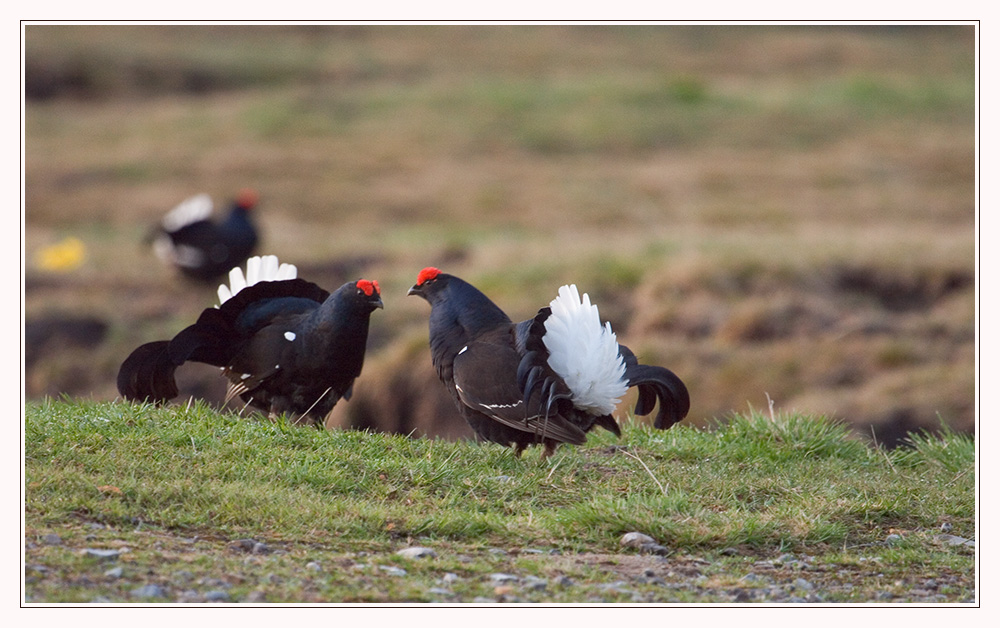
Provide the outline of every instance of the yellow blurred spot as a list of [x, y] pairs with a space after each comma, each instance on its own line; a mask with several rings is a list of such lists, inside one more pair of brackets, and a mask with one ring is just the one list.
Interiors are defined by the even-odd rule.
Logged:
[[68, 237], [61, 241], [43, 248], [36, 255], [37, 265], [44, 270], [53, 271], [69, 271], [77, 268], [83, 263], [86, 253], [85, 246], [82, 241], [75, 237]]

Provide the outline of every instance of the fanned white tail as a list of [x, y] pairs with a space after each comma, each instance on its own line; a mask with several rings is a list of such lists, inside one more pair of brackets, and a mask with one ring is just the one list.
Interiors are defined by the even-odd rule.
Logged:
[[213, 202], [208, 194], [202, 193], [184, 200], [164, 216], [161, 224], [167, 232], [174, 232], [188, 224], [209, 218], [213, 209]]
[[589, 295], [585, 293], [581, 299], [576, 285], [566, 285], [559, 289], [557, 298], [550, 302], [551, 314], [544, 324], [546, 330], [543, 341], [549, 353], [548, 364], [570, 387], [573, 404], [594, 414], [611, 414], [628, 389], [624, 361], [619, 352], [619, 345], [609, 323], [601, 325], [597, 306], [590, 303]]
[[218, 293], [221, 305], [234, 296], [243, 289], [263, 281], [279, 281], [297, 278], [297, 269], [294, 265], [285, 263], [280, 264], [276, 256], [257, 256], [247, 259], [247, 269], [245, 277], [241, 267], [232, 268], [229, 274], [230, 285], [223, 284], [219, 286]]

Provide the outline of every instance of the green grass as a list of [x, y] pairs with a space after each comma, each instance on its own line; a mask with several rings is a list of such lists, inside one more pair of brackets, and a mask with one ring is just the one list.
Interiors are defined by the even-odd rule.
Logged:
[[[503, 570], [582, 579], [583, 584], [566, 590], [538, 592], [531, 601], [582, 601], [615, 577], [614, 570], [592, 571], [589, 556], [611, 556], [612, 563], [630, 558], [618, 545], [623, 533], [640, 530], [671, 550], [673, 562], [706, 557], [719, 586], [691, 599], [726, 601], [725, 584], [759, 561], [792, 552], [853, 569], [914, 573], [972, 573], [973, 557], [967, 549], [942, 548], [932, 542], [943, 522], [952, 524], [952, 534], [975, 538], [974, 445], [970, 438], [947, 431], [939, 437], [916, 436], [911, 447], [886, 452], [863, 445], [845, 426], [815, 416], [751, 413], [731, 416], [710, 430], [679, 425], [664, 433], [627, 420], [621, 442], [606, 434], [592, 434], [586, 446], [560, 449], [547, 461], [534, 448], [518, 460], [504, 447], [339, 430], [319, 431], [217, 412], [200, 403], [164, 408], [132, 404], [45, 400], [25, 406], [25, 477], [26, 559], [33, 573], [26, 590], [31, 601], [129, 600], [129, 583], [102, 579], [77, 587], [84, 575], [108, 567], [81, 555], [80, 548], [127, 545], [129, 573], [148, 562], [167, 583], [179, 572], [237, 570], [244, 574], [236, 592], [264, 589], [269, 601], [430, 601], [427, 592], [447, 571], [464, 574], [452, 601], [498, 596], [487, 575]], [[360, 579], [333, 569], [322, 583], [302, 584], [301, 573], [308, 556], [325, 563], [367, 563], [373, 572]], [[249, 537], [283, 549], [274, 556], [244, 561], [226, 543]], [[432, 546], [440, 556], [429, 561], [406, 561], [392, 552], [408, 545]], [[967, 601], [973, 593], [967, 575], [947, 601]], [[653, 601], [684, 601], [686, 593], [649, 589]], [[560, 552], [558, 559], [518, 553], [527, 547]], [[32, 541], [55, 531], [64, 542], [54, 547]], [[407, 578], [385, 576], [379, 566], [404, 566]], [[830, 601], [866, 601], [869, 587]], [[902, 533], [902, 543], [884, 544], [890, 532]], [[279, 572], [283, 587], [260, 579]], [[601, 589], [607, 601], [631, 601]], [[191, 538], [205, 540], [194, 553]]]

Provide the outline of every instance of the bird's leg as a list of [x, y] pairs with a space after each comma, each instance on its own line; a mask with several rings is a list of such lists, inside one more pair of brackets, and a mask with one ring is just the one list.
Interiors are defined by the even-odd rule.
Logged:
[[515, 443], [514, 448], [514, 454], [515, 458], [520, 458], [525, 448], [525, 446], [520, 443]]
[[558, 442], [553, 440], [546, 439], [544, 442], [544, 450], [542, 456], [543, 460], [553, 455], [557, 446], [558, 446]]

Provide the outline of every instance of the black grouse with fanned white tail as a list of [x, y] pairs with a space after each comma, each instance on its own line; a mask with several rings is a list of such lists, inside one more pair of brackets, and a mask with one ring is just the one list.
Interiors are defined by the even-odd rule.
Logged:
[[258, 197], [255, 191], [245, 188], [235, 199], [227, 217], [218, 223], [212, 220], [213, 203], [208, 194], [200, 194], [187, 199], [165, 215], [153, 236], [153, 248], [158, 257], [166, 263], [174, 266], [186, 277], [206, 283], [214, 283], [233, 268], [244, 263], [257, 247], [259, 239], [258, 232], [251, 215], [251, 210], [256, 206]]
[[587, 432], [598, 425], [620, 436], [620, 428], [611, 414], [629, 388], [638, 388], [636, 414], [647, 415], [660, 403], [653, 425], [662, 430], [685, 418], [691, 405], [685, 384], [672, 372], [662, 367], [640, 364], [632, 351], [618, 343], [609, 323], [601, 325], [597, 307], [591, 304], [587, 295], [580, 296], [575, 286], [563, 286], [549, 307], [541, 308], [535, 317], [516, 324], [482, 292], [461, 279], [430, 267], [423, 269], [408, 294], [425, 298], [431, 306], [429, 336], [433, 366], [467, 422], [481, 439], [514, 447], [517, 456], [530, 444], [544, 444], [544, 457], [552, 454], [559, 443], [584, 444]]
[[360, 375], [364, 359], [371, 312], [383, 307], [378, 282], [362, 279], [344, 284], [332, 294], [312, 283], [296, 277], [296, 267], [279, 263], [275, 256], [249, 258], [246, 277], [238, 266], [230, 273], [230, 284], [219, 287], [220, 306], [204, 309], [196, 323], [184, 329], [171, 340], [148, 343], [137, 348], [120, 367], [117, 382], [119, 392], [125, 399], [162, 403], [178, 395], [174, 371], [187, 360], [219, 366], [229, 382], [226, 402], [238, 396], [247, 404], [273, 417], [282, 414], [322, 427], [327, 415], [341, 398], [349, 399], [354, 381]]

